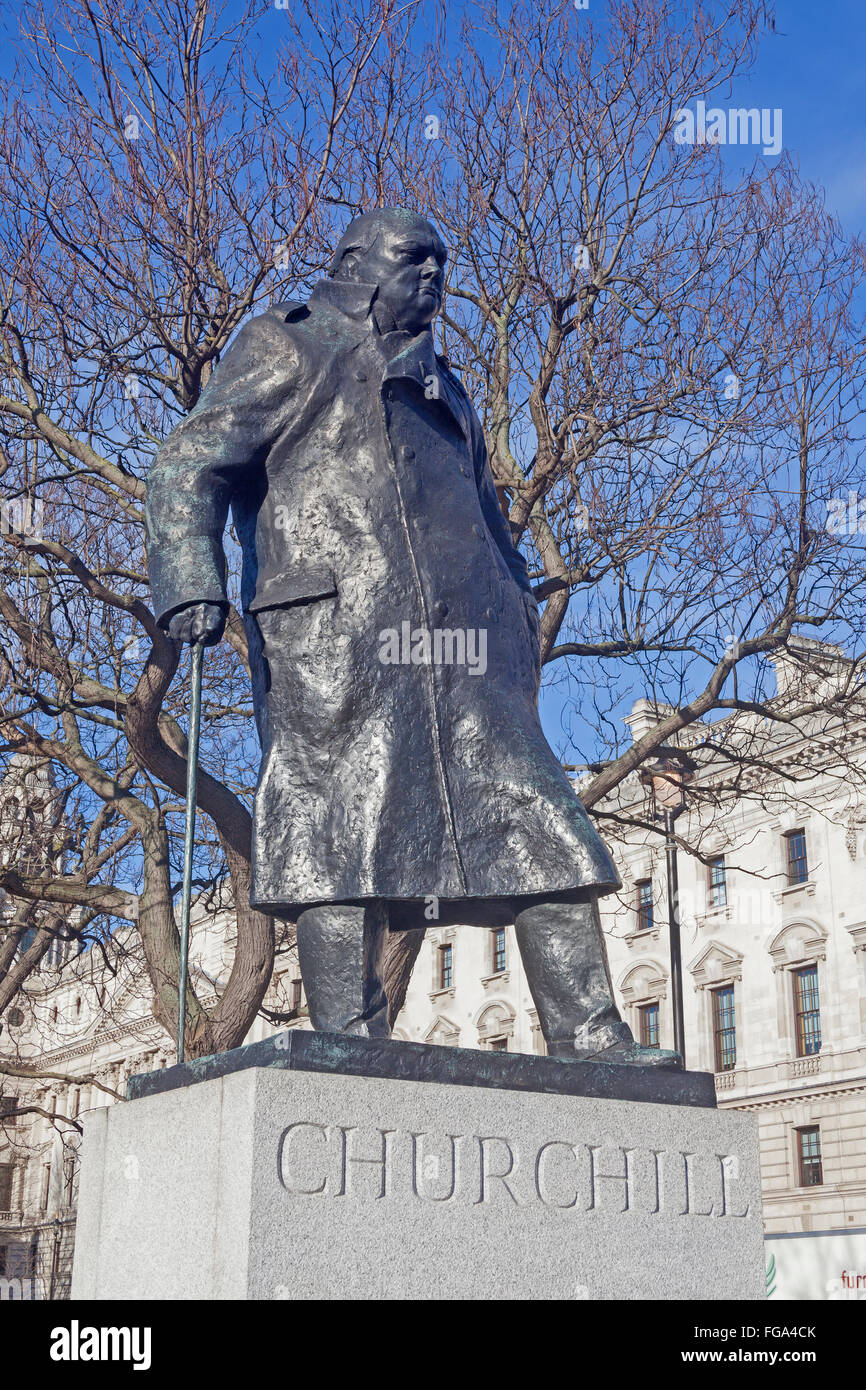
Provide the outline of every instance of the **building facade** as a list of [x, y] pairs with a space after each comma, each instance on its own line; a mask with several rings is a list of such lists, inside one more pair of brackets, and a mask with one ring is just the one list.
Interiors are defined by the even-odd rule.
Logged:
[[[727, 744], [742, 747], [747, 773], [715, 758], [705, 727], [692, 728], [667, 764], [692, 768], [675, 822], [686, 1065], [714, 1073], [719, 1106], [754, 1112], [759, 1126], [765, 1226], [768, 1233], [866, 1230], [866, 799], [858, 775], [866, 766], [866, 728], [822, 719], [768, 727], [744, 718], [739, 733], [729, 730]], [[601, 826], [618, 862], [623, 888], [602, 901], [602, 918], [617, 1003], [639, 1042], [664, 1048], [674, 1047], [666, 835], [659, 807], [642, 777], [632, 774], [602, 810]], [[427, 933], [398, 1025], [400, 1037], [447, 1045], [543, 1052], [544, 1048], [511, 928], [494, 934], [477, 928], [437, 929], [434, 923]], [[626, 720], [636, 741], [661, 714], [642, 699]], [[777, 672], [781, 699], [802, 696], [784, 667]]]

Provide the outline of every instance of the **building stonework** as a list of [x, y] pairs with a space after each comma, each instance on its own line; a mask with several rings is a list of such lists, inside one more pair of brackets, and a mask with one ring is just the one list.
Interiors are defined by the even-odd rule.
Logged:
[[[397, 1020], [393, 1036], [409, 1041], [443, 1045], [544, 1054], [544, 1042], [520, 961], [513, 928], [439, 927], [433, 921], [425, 934], [408, 989], [405, 1005]], [[451, 984], [442, 972], [450, 967]]]
[[[768, 1232], [824, 1230], [866, 1226], [866, 1040], [863, 1006], [866, 995], [866, 923], [862, 900], [866, 869], [866, 831], [858, 829], [854, 838], [833, 802], [833, 787], [814, 787], [811, 810], [768, 820], [759, 810], [740, 806], [704, 849], [708, 857], [725, 860], [725, 903], [712, 904], [707, 865], [680, 852], [679, 872], [687, 1065], [715, 1072], [719, 1106], [752, 1110], [759, 1121], [765, 1222]], [[622, 855], [623, 887], [614, 911], [605, 914], [612, 974], [625, 1017], [639, 1033], [641, 1009], [658, 1002], [662, 1047], [672, 1045], [664, 855], [649, 839]], [[814, 969], [820, 1018], [820, 1050], [804, 1053], [796, 1021], [796, 975]], [[714, 994], [733, 988], [737, 1060], [722, 1071], [714, 1030]], [[807, 1186], [801, 1181], [800, 1134], [818, 1126], [822, 1182]], [[804, 830], [809, 876], [797, 886], [787, 884], [786, 838], [793, 830]], [[654, 886], [655, 910], [653, 927], [639, 931], [633, 906], [637, 884], [649, 878]]]
[[[866, 1229], [866, 803], [861, 809], [854, 779], [844, 775], [849, 761], [866, 762], [863, 731], [836, 727], [810, 736], [774, 730], [759, 751], [762, 759], [797, 778], [793, 788], [766, 772], [758, 788], [723, 790], [710, 804], [687, 792], [686, 809], [674, 829], [679, 840], [699, 853], [677, 853], [684, 990], [686, 1065], [714, 1072], [719, 1107], [750, 1110], [759, 1122], [765, 1228], [768, 1233]], [[505, 971], [491, 970], [491, 933], [480, 928], [437, 929], [433, 922], [418, 959], [397, 1032], [406, 1039], [472, 1047], [507, 1046], [509, 1050], [544, 1051], [512, 929], [506, 928]], [[657, 1007], [658, 1046], [674, 1047], [664, 833], [659, 829], [629, 828], [613, 846], [622, 879], [622, 890], [600, 901], [617, 1004], [639, 1040], [648, 1041], [641, 1021]], [[798, 975], [816, 990], [820, 1046], [797, 1030], [795, 987]], [[621, 819], [648, 820], [647, 793], [634, 774], [623, 784], [613, 808]], [[656, 716], [646, 701], [638, 701], [627, 723], [638, 740]], [[733, 999], [733, 1038], [718, 1038], [720, 995]], [[441, 950], [451, 943], [451, 987], [441, 988]], [[714, 783], [719, 770], [697, 771], [694, 792]], [[815, 1163], [802, 1162], [817, 1146], [821, 1182], [803, 1182], [818, 1175]], [[639, 909], [649, 896], [651, 912]]]

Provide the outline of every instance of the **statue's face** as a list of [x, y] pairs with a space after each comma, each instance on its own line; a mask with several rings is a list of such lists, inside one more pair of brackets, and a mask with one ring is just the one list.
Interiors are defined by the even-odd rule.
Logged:
[[397, 328], [414, 333], [421, 332], [432, 320], [441, 307], [447, 251], [434, 228], [422, 218], [412, 222], [402, 219], [398, 221], [385, 221], [377, 241], [358, 264], [358, 277], [379, 287], [378, 302], [388, 310]]

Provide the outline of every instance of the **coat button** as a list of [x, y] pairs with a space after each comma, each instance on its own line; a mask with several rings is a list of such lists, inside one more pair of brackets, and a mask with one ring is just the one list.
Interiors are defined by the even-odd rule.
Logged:
[[409, 461], [415, 457], [415, 451], [411, 446], [403, 445], [400, 449], [400, 457], [404, 460]]
[[484, 531], [481, 525], [475, 522], [472, 527], [473, 534], [479, 538], [483, 538]]
[[460, 473], [466, 478], [470, 478], [470, 470], [464, 465], [460, 465]]
[[416, 517], [413, 521], [413, 527], [416, 532], [423, 532], [427, 529], [428, 523], [426, 519], [422, 517]]
[[355, 380], [359, 382], [364, 382], [368, 380], [367, 372], [360, 369], [355, 371]]
[[499, 614], [492, 608], [488, 608], [484, 615], [487, 620], [493, 624], [497, 624], [499, 621]]
[[434, 605], [434, 612], [437, 617], [442, 618], [447, 617], [449, 611], [448, 604], [442, 600], [438, 600]]

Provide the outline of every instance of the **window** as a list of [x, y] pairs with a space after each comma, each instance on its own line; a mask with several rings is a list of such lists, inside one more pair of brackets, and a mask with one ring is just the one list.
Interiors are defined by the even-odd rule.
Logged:
[[0, 1211], [10, 1211], [12, 1202], [12, 1191], [14, 1171], [14, 1165], [10, 1163], [0, 1163]]
[[798, 1149], [799, 1181], [801, 1186], [823, 1185], [820, 1133], [820, 1126], [810, 1126], [796, 1130]]
[[726, 869], [724, 856], [717, 856], [710, 860], [708, 866], [708, 890], [709, 906], [712, 910], [727, 907]]
[[658, 1048], [660, 1044], [659, 1035], [659, 1003], [656, 1002], [639, 1007], [640, 1030], [640, 1044], [645, 1047]]
[[507, 1037], [498, 1037], [490, 1040], [488, 1049], [493, 1050], [507, 1052]]
[[653, 928], [654, 922], [654, 909], [652, 883], [651, 879], [647, 879], [636, 882], [637, 898], [638, 930], [649, 930]]
[[291, 981], [290, 986], [290, 1007], [292, 1011], [297, 1012], [300, 1010], [302, 1003], [302, 978], [296, 978]]
[[802, 1057], [819, 1053], [821, 1048], [821, 1032], [817, 964], [793, 971], [793, 981], [797, 1055]]
[[0, 1092], [0, 1123], [15, 1124], [18, 1105], [18, 1101], [17, 1097]]
[[41, 1210], [45, 1212], [48, 1208], [50, 1191], [50, 1184], [51, 1168], [50, 1164], [43, 1164], [42, 1172]]
[[492, 930], [492, 965], [494, 974], [503, 973], [506, 969], [506, 949], [505, 928], [501, 927]]
[[438, 987], [443, 990], [452, 988], [453, 982], [453, 965], [452, 946], [448, 944], [440, 947], [438, 954]]
[[807, 881], [808, 877], [805, 830], [797, 829], [786, 834], [787, 876], [789, 885], [801, 884]]
[[717, 1072], [733, 1070], [736, 1064], [736, 1043], [734, 985], [728, 985], [712, 991], [713, 1017], [713, 1028], [715, 1055], [715, 1068]]

